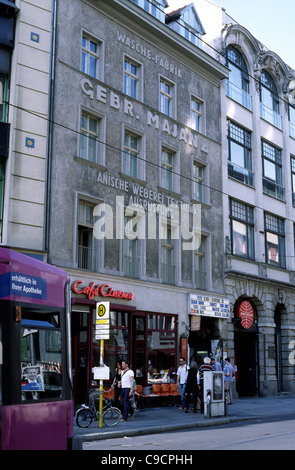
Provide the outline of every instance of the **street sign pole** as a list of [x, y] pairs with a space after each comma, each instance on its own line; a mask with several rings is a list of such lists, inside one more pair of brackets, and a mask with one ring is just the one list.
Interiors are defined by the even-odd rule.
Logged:
[[[95, 335], [95, 339], [100, 341], [100, 362], [99, 366], [104, 368], [104, 341], [109, 338], [110, 331], [109, 328], [109, 302], [97, 302], [96, 305], [96, 316]], [[99, 427], [102, 427], [103, 419], [102, 413], [103, 411], [103, 379], [100, 379], [100, 389], [99, 412]]]

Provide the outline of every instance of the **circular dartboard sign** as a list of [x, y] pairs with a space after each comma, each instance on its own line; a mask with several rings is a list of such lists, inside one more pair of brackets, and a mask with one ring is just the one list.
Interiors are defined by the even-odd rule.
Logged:
[[239, 312], [238, 314], [241, 319], [241, 324], [243, 328], [248, 329], [251, 327], [254, 319], [254, 312], [250, 302], [245, 300], [244, 302], [243, 300], [239, 307]]

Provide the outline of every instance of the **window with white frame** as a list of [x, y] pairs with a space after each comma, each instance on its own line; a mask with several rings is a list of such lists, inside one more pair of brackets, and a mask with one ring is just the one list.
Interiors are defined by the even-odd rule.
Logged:
[[201, 131], [201, 122], [202, 114], [203, 102], [195, 97], [192, 96], [190, 102], [190, 114], [191, 128], [199, 132]]
[[102, 158], [101, 143], [102, 119], [90, 114], [84, 110], [83, 110], [81, 114], [80, 142], [80, 149], [79, 156], [89, 161], [97, 163], [102, 163]]
[[274, 215], [265, 212], [265, 239], [266, 259], [266, 263], [279, 267], [284, 268], [286, 267], [285, 244], [285, 235], [284, 220]]
[[124, 146], [123, 174], [124, 173], [137, 179], [140, 175], [139, 172], [140, 163], [139, 159], [140, 145], [140, 138], [134, 134], [128, 131], [125, 131]]
[[295, 107], [291, 105], [289, 105], [289, 135], [293, 138], [295, 138]]
[[174, 245], [172, 237], [172, 228], [168, 223], [165, 228], [166, 234], [165, 238], [162, 239], [161, 244], [161, 275], [163, 282], [170, 284], [175, 284], [175, 276], [174, 253]]
[[124, 93], [131, 97], [135, 99], [139, 99], [139, 92], [140, 70], [140, 65], [131, 59], [125, 56], [124, 61]]
[[205, 256], [205, 248], [206, 238], [203, 236], [201, 236], [197, 247], [194, 252], [194, 261], [195, 279], [195, 283], [197, 288], [200, 289], [206, 289], [206, 281]]
[[92, 38], [87, 34], [83, 32], [82, 37], [81, 63], [81, 71], [93, 77], [94, 78], [98, 78], [99, 57], [99, 53], [100, 43], [96, 40]]
[[124, 221], [125, 227], [123, 243], [123, 269], [124, 275], [129, 277], [138, 278], [139, 273], [139, 269], [138, 246], [137, 225], [138, 219], [130, 215], [124, 215]]
[[162, 148], [161, 157], [161, 183], [160, 185], [164, 188], [168, 190], [174, 190], [173, 177], [173, 172], [175, 164], [175, 155], [171, 150], [164, 148]]
[[174, 96], [174, 86], [173, 84], [162, 77], [160, 79], [160, 84], [159, 105], [159, 111], [169, 117], [174, 117], [174, 112], [173, 108], [174, 104], [173, 102]]
[[78, 216], [77, 239], [77, 264], [79, 269], [84, 269], [93, 271], [97, 271], [97, 250], [93, 246], [93, 225], [94, 227], [93, 212], [94, 206], [86, 201], [79, 200], [78, 205]]
[[194, 161], [193, 168], [193, 199], [199, 202], [204, 202], [204, 166], [199, 164], [198, 162]]
[[292, 205], [295, 206], [295, 156], [291, 156], [291, 175], [292, 193]]

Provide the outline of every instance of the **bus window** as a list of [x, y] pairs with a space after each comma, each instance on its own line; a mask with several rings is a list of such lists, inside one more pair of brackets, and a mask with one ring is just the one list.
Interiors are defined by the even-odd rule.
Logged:
[[62, 354], [61, 343], [62, 345], [61, 331], [59, 330], [60, 318], [59, 312], [34, 311], [23, 308], [22, 313], [21, 344], [21, 378], [22, 400], [32, 400], [61, 398], [63, 393], [62, 370]]

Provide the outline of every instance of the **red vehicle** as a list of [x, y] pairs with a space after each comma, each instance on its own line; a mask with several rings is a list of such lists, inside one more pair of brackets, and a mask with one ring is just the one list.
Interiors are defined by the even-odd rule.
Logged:
[[0, 449], [5, 450], [63, 450], [72, 449], [74, 407], [72, 394], [70, 336], [69, 289], [69, 277], [64, 271], [28, 256], [0, 247]]

